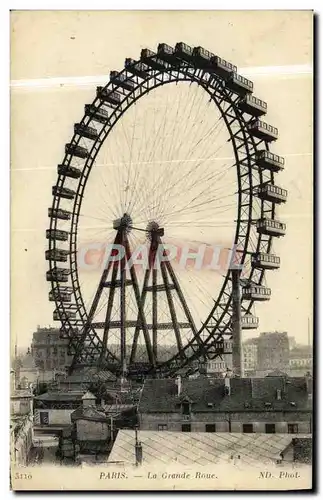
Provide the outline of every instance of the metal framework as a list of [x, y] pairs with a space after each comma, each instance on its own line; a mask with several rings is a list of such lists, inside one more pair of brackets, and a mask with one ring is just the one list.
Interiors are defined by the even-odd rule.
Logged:
[[[265, 256], [271, 256], [273, 238], [285, 234], [285, 225], [275, 229], [276, 204], [286, 202], [287, 192], [275, 186], [275, 175], [284, 165], [284, 159], [269, 152], [269, 144], [277, 138], [278, 130], [258, 119], [267, 112], [267, 104], [252, 95], [253, 83], [237, 74], [236, 67], [200, 47], [193, 49], [180, 42], [175, 49], [164, 44], [159, 44], [157, 53], [144, 49], [138, 62], [127, 58], [123, 71], [111, 72], [110, 81], [105, 87], [98, 87], [97, 95], [92, 104], [85, 106], [85, 115], [74, 128], [75, 134], [65, 148], [65, 157], [59, 166], [56, 185], [52, 188], [53, 200], [49, 213], [50, 225], [47, 231], [48, 247], [45, 258], [50, 262], [46, 280], [51, 283], [50, 300], [55, 303], [54, 317], [61, 322], [61, 335], [70, 340], [70, 348], [74, 356], [71, 372], [77, 366], [101, 366], [119, 375], [125, 371], [126, 341], [125, 330], [128, 325], [124, 312], [126, 287], [132, 287], [136, 299], [138, 314], [131, 324], [135, 329], [134, 341], [131, 347], [130, 360], [127, 366], [128, 373], [147, 373], [159, 376], [173, 375], [181, 368], [196, 365], [200, 359], [222, 356], [224, 339], [232, 338], [232, 276], [228, 270], [220, 292], [208, 316], [201, 327], [197, 330], [172, 266], [167, 261], [160, 266], [162, 284], [157, 285], [157, 272], [152, 265], [147, 269], [141, 291], [134, 268], [126, 271], [126, 263], [131, 258], [127, 234], [129, 220], [124, 217], [116, 228], [115, 242], [125, 248], [125, 256], [120, 262], [110, 263], [105, 269], [90, 309], [86, 309], [80, 289], [77, 261], [77, 240], [79, 219], [82, 201], [86, 194], [87, 181], [100, 148], [122, 115], [144, 95], [161, 86], [182, 81], [195, 82], [205, 91], [219, 111], [227, 129], [234, 154], [238, 188], [237, 192], [238, 204], [234, 242], [237, 250], [239, 263], [243, 265], [252, 258], [255, 265], [246, 266], [240, 280], [243, 290], [241, 302], [241, 328], [257, 327], [259, 320], [252, 315], [254, 302], [260, 298], [254, 287], [264, 287], [265, 270], [279, 268], [279, 258], [275, 256], [271, 259], [275, 265], [270, 266]], [[172, 327], [175, 334], [177, 353], [161, 363], [158, 359], [158, 329], [163, 327], [157, 319], [158, 296], [161, 292], [166, 294]], [[110, 289], [105, 323], [92, 322], [103, 288]], [[153, 260], [158, 246], [162, 244], [160, 228], [147, 228], [150, 239], [149, 259]], [[111, 351], [108, 344], [109, 331], [116, 327], [120, 333], [120, 357]], [[146, 362], [136, 362], [137, 339], [140, 332], [144, 335], [148, 358]], [[120, 319], [114, 322], [110, 319], [116, 289], [120, 289]], [[152, 293], [153, 317], [152, 324], [147, 324], [144, 312], [144, 305], [148, 293]], [[186, 323], [178, 322], [173, 304], [174, 292], [178, 298], [186, 317]], [[179, 329], [188, 327], [192, 333], [192, 339], [183, 345]], [[257, 228], [257, 239], [251, 237], [251, 228]], [[61, 249], [62, 242], [66, 242], [68, 249]], [[103, 330], [103, 339], [98, 334], [97, 329]]]

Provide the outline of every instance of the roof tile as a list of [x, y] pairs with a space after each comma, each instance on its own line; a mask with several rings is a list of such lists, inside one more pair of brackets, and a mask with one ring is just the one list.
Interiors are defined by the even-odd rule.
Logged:
[[[185, 398], [192, 403], [192, 411], [205, 411], [212, 412], [217, 411], [244, 410], [249, 409], [264, 411], [267, 402], [269, 412], [273, 409], [282, 410], [291, 410], [295, 407], [290, 403], [295, 402], [297, 408], [310, 409], [311, 405], [308, 396], [304, 377], [295, 378], [277, 377], [253, 378], [230, 378], [230, 384], [231, 388], [230, 395], [225, 394], [225, 384], [224, 379], [210, 379], [201, 377], [196, 379], [183, 379], [181, 386], [181, 396], [178, 395], [178, 388], [174, 379], [149, 379], [145, 381], [139, 405], [139, 412], [174, 412], [178, 411], [179, 406]], [[279, 389], [281, 399], [277, 399]]]

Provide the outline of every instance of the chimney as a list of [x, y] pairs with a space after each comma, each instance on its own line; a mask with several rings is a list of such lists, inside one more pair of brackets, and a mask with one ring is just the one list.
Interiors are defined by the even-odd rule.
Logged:
[[15, 391], [16, 387], [16, 374], [14, 370], [12, 369], [11, 368], [10, 375], [10, 389], [12, 394]]
[[111, 442], [114, 442], [114, 422], [112, 414], [110, 417], [110, 438]]
[[127, 370], [126, 360], [124, 358], [123, 362], [122, 371], [122, 378], [126, 378]]
[[313, 382], [312, 375], [309, 373], [311, 372], [307, 372], [305, 376], [306, 388], [308, 399], [308, 400], [312, 400], [313, 386]]
[[181, 377], [179, 374], [176, 378], [175, 383], [177, 386], [177, 396], [180, 396], [182, 391], [182, 382]]
[[122, 393], [127, 392], [127, 380], [122, 374], [120, 381], [120, 390]]
[[88, 392], [85, 393], [82, 398], [82, 403], [84, 408], [91, 406], [95, 406], [95, 402], [96, 398], [95, 397], [92, 393], [88, 391]]
[[225, 395], [231, 396], [231, 387], [230, 378], [228, 372], [227, 372], [225, 377], [224, 379], [224, 383]]
[[142, 464], [142, 445], [140, 441], [138, 441], [138, 429], [136, 426], [135, 433], [135, 465], [137, 466]]

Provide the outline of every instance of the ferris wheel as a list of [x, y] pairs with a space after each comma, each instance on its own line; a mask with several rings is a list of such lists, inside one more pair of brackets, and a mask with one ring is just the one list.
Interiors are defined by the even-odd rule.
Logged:
[[50, 226], [46, 233], [49, 244], [45, 254], [50, 266], [45, 279], [52, 284], [48, 299], [55, 303], [54, 319], [61, 323], [61, 335], [69, 340], [73, 361], [71, 370], [81, 366], [97, 366], [117, 374], [170, 375], [201, 360], [222, 357], [227, 341], [232, 337], [232, 264], [240, 266], [242, 329], [258, 328], [258, 319], [254, 312], [254, 302], [270, 300], [271, 291], [265, 281], [265, 271], [280, 268], [280, 258], [273, 252], [273, 239], [285, 235], [286, 225], [276, 218], [276, 206], [286, 202], [288, 192], [275, 184], [275, 175], [284, 168], [284, 158], [268, 150], [277, 139], [279, 130], [263, 121], [268, 105], [253, 95], [253, 83], [239, 74], [236, 66], [200, 47], [191, 48], [186, 43], [177, 43], [175, 49], [162, 42], [155, 53], [143, 48], [140, 60], [126, 59], [123, 71], [111, 71], [107, 86], [98, 87], [94, 102], [85, 105], [85, 113], [81, 121], [74, 125], [74, 134], [65, 148], [65, 156], [58, 168], [57, 182], [52, 189], [52, 205], [49, 209]]

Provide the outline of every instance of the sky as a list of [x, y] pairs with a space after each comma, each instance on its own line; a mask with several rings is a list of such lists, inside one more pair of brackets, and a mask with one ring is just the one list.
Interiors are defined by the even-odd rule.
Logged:
[[[141, 48], [155, 49], [161, 41], [173, 45], [178, 41], [184, 41], [193, 46], [200, 45], [243, 68], [242, 73], [254, 81], [254, 94], [268, 103], [266, 121], [279, 128], [279, 139], [272, 150], [285, 157], [285, 168], [276, 179], [277, 184], [288, 190], [288, 203], [278, 209], [279, 219], [287, 223], [287, 236], [274, 242], [274, 252], [281, 257], [281, 269], [267, 274], [267, 283], [272, 289], [271, 302], [255, 306], [260, 320], [259, 331], [285, 330], [300, 343], [308, 343], [308, 321], [312, 322], [312, 207], [313, 185], [312, 151], [312, 20], [309, 12], [152, 12], [15, 12], [11, 14], [11, 264], [11, 339], [20, 346], [28, 346], [37, 325], [54, 325], [52, 318], [52, 305], [48, 300], [48, 285], [45, 279], [47, 264], [44, 257], [46, 246], [45, 231], [49, 223], [46, 211], [51, 204], [51, 188], [56, 179], [56, 167], [64, 157], [64, 145], [73, 136], [73, 125], [82, 119], [84, 106], [93, 100], [97, 84], [107, 81], [110, 70], [121, 69], [126, 57], [139, 57]], [[101, 211], [100, 200], [105, 196], [101, 182], [109, 172], [103, 168], [101, 174], [90, 183], [86, 203], [87, 213], [94, 217]], [[219, 232], [218, 221], [224, 216], [212, 211], [213, 235], [206, 229], [199, 235], [189, 229], [181, 233], [173, 232], [173, 238], [204, 241], [224, 241], [227, 236]], [[203, 307], [201, 300], [193, 299], [193, 291], [186, 281], [188, 298], [199, 314]], [[206, 103], [199, 110], [206, 124], [214, 119]], [[228, 186], [228, 196], [233, 193], [228, 179], [222, 179], [221, 190]], [[103, 149], [100, 160], [104, 164], [113, 162]], [[142, 122], [149, 126], [148, 114], [143, 106]], [[136, 117], [129, 115], [128, 133]], [[246, 35], [246, 26], [252, 26], [252, 35]], [[194, 94], [187, 94], [188, 101], [193, 102]], [[228, 211], [225, 216], [233, 217], [235, 212]], [[254, 332], [244, 334], [244, 338], [254, 336]], [[208, 277], [202, 277], [207, 288]], [[140, 127], [138, 131], [138, 149], [140, 141]], [[171, 97], [177, 101], [176, 91]], [[95, 194], [101, 190], [101, 198]], [[84, 233], [84, 241], [90, 234]]]

